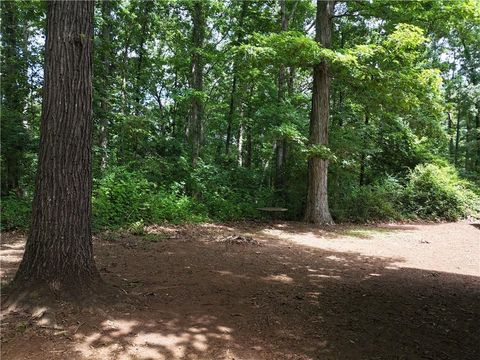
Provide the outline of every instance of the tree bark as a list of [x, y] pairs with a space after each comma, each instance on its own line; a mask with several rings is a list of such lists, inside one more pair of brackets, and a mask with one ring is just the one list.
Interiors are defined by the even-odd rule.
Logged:
[[201, 143], [203, 128], [203, 101], [200, 94], [203, 90], [203, 74], [204, 70], [203, 57], [201, 53], [203, 46], [205, 34], [205, 21], [204, 8], [202, 0], [196, 0], [193, 4], [193, 11], [192, 15], [193, 23], [193, 49], [191, 65], [191, 77], [192, 88], [194, 92], [192, 99], [191, 115], [190, 122], [190, 129], [189, 133], [192, 149], [192, 163], [194, 167], [200, 155]]
[[474, 166], [474, 170], [476, 171], [480, 171], [480, 101], [478, 101], [476, 106], [476, 110], [477, 110], [475, 119], [476, 119], [475, 123], [476, 133], [476, 138], [477, 152], [475, 161]]
[[460, 109], [458, 109], [457, 112], [456, 134], [455, 144], [454, 155], [454, 164], [457, 168], [458, 164], [459, 144], [460, 138]]
[[464, 167], [465, 171], [469, 171], [471, 168], [470, 163], [471, 165], [471, 149], [473, 149], [471, 135], [472, 131], [471, 120], [471, 115], [469, 111], [467, 111], [465, 115], [466, 124], [465, 145], [465, 154]]
[[452, 129], [453, 125], [452, 116], [450, 111], [448, 111], [447, 114], [447, 123], [449, 142], [449, 155], [450, 159], [452, 159], [454, 152], [454, 142], [452, 134]]
[[47, 18], [47, 35], [45, 51], [44, 86], [40, 132], [39, 160], [33, 205], [32, 222], [23, 258], [13, 283], [14, 287], [26, 289], [41, 287], [45, 287], [63, 296], [85, 294], [100, 278], [94, 262], [91, 231], [91, 201], [92, 179], [91, 165], [92, 111], [92, 48], [94, 1], [49, 1], [48, 5]]
[[243, 166], [243, 148], [244, 128], [243, 121], [241, 118], [240, 120], [238, 132], [237, 149], [237, 158], [238, 166]]
[[108, 96], [110, 71], [112, 66], [111, 61], [113, 55], [111, 49], [112, 34], [111, 17], [111, 11], [112, 5], [111, 0], [103, 0], [101, 8], [103, 22], [101, 29], [102, 52], [101, 61], [102, 73], [101, 75], [104, 79], [102, 92], [103, 92], [100, 103], [100, 125], [99, 142], [101, 153], [100, 165], [102, 170], [106, 169], [108, 158], [108, 133], [109, 123]]
[[[319, 145], [328, 146], [328, 140], [329, 104], [330, 82], [329, 66], [327, 62], [324, 60], [314, 66], [313, 73], [312, 108], [310, 122], [310, 137], [309, 141], [311, 145]], [[315, 155], [310, 157], [308, 167], [308, 187], [305, 220], [317, 224], [333, 224], [333, 220], [330, 214], [328, 203], [328, 159], [323, 159]], [[331, 44], [332, 20], [334, 1], [325, 1], [317, 0], [316, 27], [316, 41], [326, 48], [330, 48]]]
[[[361, 186], [365, 185], [365, 175], [366, 163], [365, 165], [366, 160], [366, 156], [365, 152], [366, 151], [362, 151], [360, 165], [359, 185]], [[365, 111], [364, 125], [365, 125], [363, 142], [364, 146], [364, 150], [367, 144], [367, 135], [369, 120], [369, 115], [367, 111]]]
[[[287, 149], [287, 141], [284, 137], [276, 139], [275, 144], [275, 157], [274, 188], [281, 198], [285, 199], [286, 195], [285, 188], [286, 155]], [[278, 95], [278, 103], [280, 106], [284, 102], [287, 84], [287, 79], [286, 68], [284, 65], [280, 65], [277, 87]], [[286, 12], [286, 0], [280, 0], [281, 30], [282, 32], [288, 30], [288, 20]]]
[[[232, 73], [233, 71], [232, 89], [230, 95], [229, 110], [227, 120], [227, 130], [225, 146], [226, 148], [226, 154], [228, 155], [230, 151], [230, 147], [231, 143], [233, 122], [235, 111], [237, 103], [236, 94], [237, 93], [238, 75], [237, 64], [234, 60], [233, 65]], [[243, 25], [244, 19], [247, 13], [248, 9], [249, 1], [243, 1], [239, 19], [238, 24], [238, 31], [237, 38], [234, 45], [239, 45], [243, 40], [244, 32]]]

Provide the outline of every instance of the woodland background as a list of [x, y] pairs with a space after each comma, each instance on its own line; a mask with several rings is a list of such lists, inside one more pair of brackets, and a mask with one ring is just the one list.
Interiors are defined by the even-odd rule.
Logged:
[[[480, 146], [480, 13], [478, 1], [405, 2], [401, 1], [338, 2], [334, 11], [331, 49], [322, 48], [314, 40], [315, 4], [310, 1], [105, 1], [96, 3], [94, 50], [94, 162], [93, 224], [95, 229], [139, 228], [148, 223], [243, 220], [261, 218], [257, 208], [265, 206], [287, 206], [286, 218], [297, 220], [304, 218], [307, 186], [307, 159], [313, 154], [329, 160], [328, 197], [334, 221], [454, 220], [479, 214]], [[39, 1], [5, 1], [1, 2], [1, 111], [2, 229], [28, 228], [37, 160], [42, 92], [46, 5]], [[326, 58], [331, 68], [329, 146], [312, 147], [307, 143], [311, 102], [312, 66]]]

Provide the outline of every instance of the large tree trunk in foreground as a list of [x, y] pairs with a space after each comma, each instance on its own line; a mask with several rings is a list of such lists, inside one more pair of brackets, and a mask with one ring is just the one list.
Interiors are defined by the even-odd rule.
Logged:
[[39, 162], [37, 174], [31, 227], [23, 259], [14, 280], [13, 287], [24, 289], [47, 287], [63, 296], [82, 294], [92, 286], [99, 278], [94, 261], [92, 245], [91, 226], [91, 201], [92, 179], [91, 167], [92, 107], [91, 61], [94, 5], [94, 1], [52, 1], [48, 3], [47, 22], [47, 35], [44, 72], [45, 76], [40, 133]]
[[[312, 106], [310, 124], [310, 145], [328, 145], [329, 98], [330, 88], [330, 79], [328, 63], [325, 60], [314, 66], [313, 77]], [[315, 155], [309, 159], [308, 168], [308, 188], [305, 221], [318, 224], [332, 224], [333, 221], [329, 211], [327, 190], [328, 160]], [[328, 49], [331, 45], [332, 18], [334, 1], [325, 1], [317, 0], [316, 29], [316, 40], [324, 47]]]

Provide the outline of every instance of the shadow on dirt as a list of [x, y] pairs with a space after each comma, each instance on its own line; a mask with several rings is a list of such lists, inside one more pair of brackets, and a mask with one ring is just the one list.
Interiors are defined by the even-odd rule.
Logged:
[[[129, 248], [118, 242], [98, 240], [96, 244], [97, 262], [105, 280], [118, 288], [126, 295], [121, 302], [115, 300], [98, 308], [75, 313], [60, 311], [57, 315], [58, 330], [40, 328], [29, 324], [20, 332], [17, 326], [23, 314], [8, 313], [3, 320], [2, 359], [35, 358], [72, 359], [349, 359], [479, 359], [480, 355], [478, 342], [480, 317], [478, 306], [480, 299], [480, 282], [478, 277], [395, 267], [403, 259], [370, 257], [355, 253], [335, 252], [301, 246], [292, 246], [266, 243], [262, 246], [223, 245], [212, 241], [202, 241], [182, 237], [145, 244], [131, 241]], [[2, 246], [2, 250], [18, 250], [18, 241], [10, 243], [15, 248]]]

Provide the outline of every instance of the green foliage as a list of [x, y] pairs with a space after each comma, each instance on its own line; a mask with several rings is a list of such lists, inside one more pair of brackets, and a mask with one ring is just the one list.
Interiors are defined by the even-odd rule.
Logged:
[[396, 178], [388, 177], [371, 185], [354, 187], [353, 190], [344, 197], [341, 202], [333, 204], [332, 209], [333, 216], [342, 221], [366, 222], [371, 221], [378, 221], [401, 220], [406, 216], [402, 213], [402, 208], [401, 199], [403, 195], [403, 188]]
[[[95, 185], [93, 203], [94, 225], [96, 229], [105, 229], [125, 227], [132, 233], [141, 235], [145, 224], [166, 222], [177, 223], [206, 221], [210, 219], [215, 220], [234, 220], [258, 217], [257, 207], [261, 207], [267, 204], [271, 194], [270, 189], [260, 190], [252, 186], [251, 173], [237, 169], [231, 172], [226, 172], [214, 166], [200, 163], [191, 173], [188, 184], [181, 182], [173, 182], [169, 186], [157, 184], [147, 179], [143, 173], [130, 171], [123, 167], [113, 168], [99, 181]], [[192, 195], [187, 195], [187, 187]]]
[[411, 171], [405, 184], [392, 177], [387, 177], [371, 185], [356, 187], [332, 206], [332, 211], [335, 217], [342, 221], [356, 221], [360, 222], [411, 219], [418, 219], [439, 221], [443, 220], [452, 221], [468, 217], [478, 217], [480, 213], [480, 197], [468, 188], [472, 185], [466, 181], [459, 178], [455, 170], [450, 166], [441, 166], [433, 164], [421, 164]]
[[0, 207], [0, 213], [1, 219], [0, 228], [3, 232], [5, 230], [22, 229], [27, 229], [30, 223], [31, 207], [31, 199], [25, 198], [21, 198], [15, 195], [11, 195], [2, 197]]
[[409, 181], [405, 189], [404, 202], [406, 209], [412, 216], [424, 219], [441, 220], [456, 220], [479, 212], [480, 198], [467, 188], [468, 184], [466, 182], [459, 179], [454, 169], [450, 167], [441, 167], [431, 164], [426, 165], [419, 165], [409, 174]]
[[208, 219], [207, 213], [204, 206], [200, 204], [193, 198], [182, 193], [183, 184], [175, 184], [169, 189], [162, 189], [151, 197], [151, 221], [155, 223], [168, 222], [174, 223], [193, 222], [200, 222]]
[[[316, 3], [309, 1], [286, 1], [287, 31], [281, 31], [279, 5], [277, 1], [203, 1], [206, 20], [204, 46], [193, 45], [191, 1], [122, 1], [96, 2], [93, 94], [93, 165], [94, 175], [93, 222], [97, 229], [121, 228], [141, 235], [149, 223], [252, 219], [261, 217], [256, 207], [283, 206], [288, 208], [287, 218], [301, 220], [305, 206], [308, 156], [329, 159], [329, 202], [337, 221], [393, 220], [406, 218], [451, 219], [475, 215], [479, 189], [460, 179], [447, 165], [453, 163], [463, 178], [480, 181], [480, 148], [478, 123], [480, 24], [478, 0], [336, 2], [336, 13], [349, 15], [333, 17], [332, 46], [325, 50], [313, 38], [314, 24]], [[27, 228], [35, 171], [41, 101], [45, 7], [43, 2], [3, 2], [2, 7], [1, 46], [2, 53], [1, 118], [2, 229]], [[308, 145], [312, 65], [328, 60], [331, 81], [328, 147]], [[204, 104], [203, 113], [201, 156], [193, 167], [189, 147], [192, 101], [196, 97]], [[281, 191], [275, 188], [275, 144], [280, 138], [286, 142], [285, 182]], [[203, 66], [203, 90], [192, 86], [192, 53], [201, 54]], [[10, 195], [12, 190], [24, 197]], [[227, 154], [226, 137], [230, 139]]]
[[112, 228], [119, 227], [126, 224], [132, 224], [139, 221], [148, 220], [150, 216], [150, 205], [149, 201], [154, 188], [154, 184], [148, 181], [139, 173], [128, 172], [125, 168], [120, 167], [114, 169], [109, 172], [97, 183], [93, 198], [93, 210], [94, 226], [98, 228]]
[[317, 157], [324, 160], [328, 160], [334, 162], [337, 158], [333, 152], [330, 148], [324, 145], [311, 145], [308, 147], [307, 154], [308, 152], [308, 157]]

